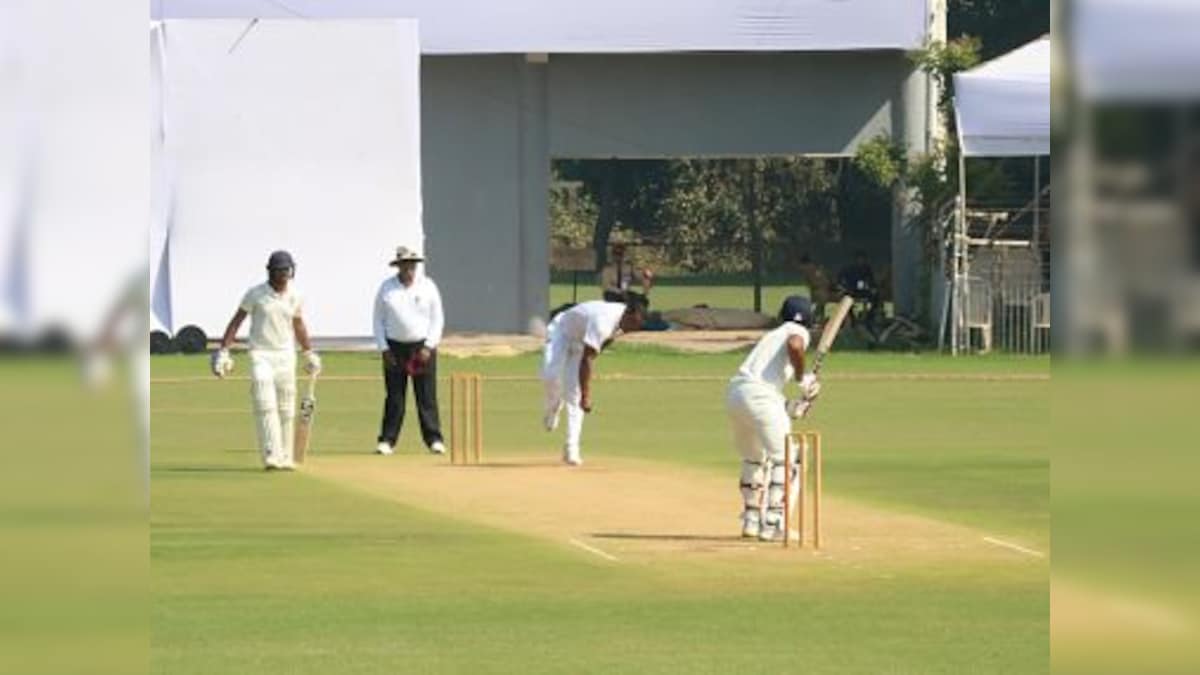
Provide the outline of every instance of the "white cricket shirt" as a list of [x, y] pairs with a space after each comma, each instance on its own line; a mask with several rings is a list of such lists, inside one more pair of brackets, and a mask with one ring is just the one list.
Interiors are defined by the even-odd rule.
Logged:
[[387, 340], [410, 343], [423, 341], [429, 349], [436, 348], [442, 338], [444, 318], [440, 294], [434, 280], [419, 274], [408, 287], [404, 286], [397, 276], [391, 276], [381, 284], [375, 300], [373, 314], [373, 334], [377, 347], [381, 352], [388, 349]]
[[300, 294], [296, 292], [291, 284], [281, 293], [275, 291], [267, 281], [249, 289], [243, 297], [239, 306], [251, 319], [248, 343], [251, 349], [295, 351], [294, 318], [301, 315], [302, 301]]
[[606, 341], [613, 337], [626, 310], [625, 303], [615, 303], [596, 300], [581, 303], [557, 315], [548, 328], [551, 339], [565, 339], [571, 342], [581, 342], [585, 345], [591, 347], [598, 352]]
[[787, 341], [796, 334], [802, 337], [805, 351], [812, 340], [809, 331], [798, 323], [787, 321], [761, 338], [738, 369], [735, 379], [739, 378], [756, 380], [772, 385], [781, 392], [788, 381], [793, 380], [795, 373], [788, 354]]

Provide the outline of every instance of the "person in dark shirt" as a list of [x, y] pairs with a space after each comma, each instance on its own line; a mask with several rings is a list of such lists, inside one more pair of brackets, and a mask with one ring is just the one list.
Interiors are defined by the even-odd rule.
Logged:
[[852, 323], [862, 321], [867, 330], [874, 334], [874, 328], [878, 323], [881, 307], [879, 287], [865, 251], [859, 250], [855, 254], [853, 264], [844, 267], [838, 275], [838, 286], [842, 293], [850, 295], [859, 303], [865, 304], [865, 309], [858, 313], [851, 313]]

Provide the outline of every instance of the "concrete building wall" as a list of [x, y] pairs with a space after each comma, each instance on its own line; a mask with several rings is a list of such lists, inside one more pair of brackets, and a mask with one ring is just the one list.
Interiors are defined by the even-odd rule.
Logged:
[[[520, 55], [466, 56], [425, 56], [422, 68], [423, 182], [428, 271], [441, 285], [451, 330], [524, 331], [530, 316], [544, 314], [547, 305], [549, 227], [547, 209], [550, 158], [600, 158], [709, 157], [788, 154], [851, 155], [858, 143], [883, 133], [903, 138], [914, 148], [925, 148], [927, 128], [925, 76], [915, 72], [903, 52], [837, 53], [597, 55], [550, 55], [548, 62]], [[917, 243], [897, 213], [892, 247], [898, 303], [916, 292]]]
[[555, 157], [596, 158], [618, 157], [633, 158], [806, 154], [835, 155], [852, 153], [856, 143], [892, 129], [892, 106], [910, 68], [902, 54], [890, 52], [867, 53], [711, 54], [582, 56], [554, 55], [550, 62], [551, 104], [551, 151]]

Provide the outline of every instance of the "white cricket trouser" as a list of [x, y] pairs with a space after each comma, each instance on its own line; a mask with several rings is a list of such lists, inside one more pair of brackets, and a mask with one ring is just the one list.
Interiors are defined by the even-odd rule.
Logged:
[[583, 345], [567, 339], [559, 334], [552, 322], [543, 353], [543, 359], [541, 375], [544, 387], [545, 399], [544, 413], [548, 416], [555, 415], [565, 401], [567, 413], [567, 428], [566, 449], [568, 453], [577, 454], [580, 450], [581, 437], [585, 414], [580, 405], [579, 369], [583, 354]]
[[731, 424], [735, 448], [742, 458], [740, 488], [743, 499], [744, 514], [755, 515], [762, 500], [762, 490], [766, 486], [765, 515], [767, 524], [778, 526], [782, 518], [785, 448], [786, 437], [791, 430], [791, 423], [785, 408], [785, 400], [781, 392], [767, 383], [747, 378], [735, 378], [727, 388], [726, 407]]
[[782, 463], [785, 454], [784, 441], [791, 428], [791, 423], [785, 409], [785, 399], [777, 389], [766, 383], [750, 379], [738, 378], [731, 382], [727, 390], [726, 407], [731, 422], [735, 447], [743, 459], [759, 462], [766, 460]]
[[295, 372], [296, 366], [296, 356], [295, 351], [251, 350], [251, 390], [258, 441], [263, 462], [266, 466], [287, 467], [293, 465], [293, 446], [296, 388]]

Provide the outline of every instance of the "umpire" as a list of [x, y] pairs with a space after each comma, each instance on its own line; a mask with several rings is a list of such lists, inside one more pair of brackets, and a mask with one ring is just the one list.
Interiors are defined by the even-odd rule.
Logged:
[[418, 266], [424, 260], [420, 253], [401, 245], [390, 265], [397, 267], [397, 274], [387, 279], [381, 284], [375, 300], [373, 314], [373, 331], [375, 342], [382, 355], [386, 395], [376, 454], [392, 455], [400, 433], [405, 413], [407, 382], [412, 377], [423, 441], [431, 453], [444, 454], [445, 448], [440, 426], [436, 393], [437, 346], [443, 336], [444, 318], [440, 294], [433, 280], [418, 272]]

